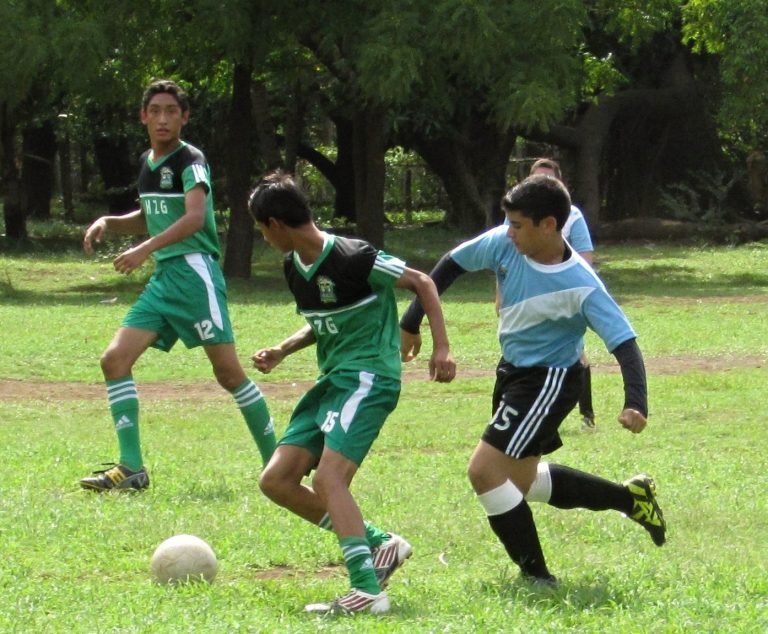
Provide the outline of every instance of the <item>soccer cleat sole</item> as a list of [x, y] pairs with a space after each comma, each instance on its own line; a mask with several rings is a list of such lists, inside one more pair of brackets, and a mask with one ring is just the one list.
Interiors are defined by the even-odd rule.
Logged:
[[335, 600], [330, 603], [324, 603], [310, 604], [304, 607], [305, 612], [328, 615], [344, 615], [348, 616], [359, 613], [368, 612], [378, 615], [388, 612], [390, 608], [390, 603], [388, 597], [385, 592], [381, 592], [377, 595], [373, 595], [354, 589], [346, 595]]

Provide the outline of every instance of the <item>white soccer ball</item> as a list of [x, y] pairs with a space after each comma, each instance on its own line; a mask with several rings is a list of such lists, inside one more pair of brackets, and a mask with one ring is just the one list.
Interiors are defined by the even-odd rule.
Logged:
[[151, 571], [154, 578], [160, 584], [176, 584], [203, 580], [210, 583], [214, 580], [218, 567], [216, 555], [210, 546], [203, 540], [193, 535], [179, 534], [165, 540], [157, 547], [152, 556], [151, 563]]

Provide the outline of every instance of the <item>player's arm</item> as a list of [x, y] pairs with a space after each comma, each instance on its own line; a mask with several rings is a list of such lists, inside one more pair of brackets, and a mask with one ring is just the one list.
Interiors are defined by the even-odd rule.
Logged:
[[95, 244], [100, 243], [107, 232], [121, 234], [143, 234], [147, 232], [147, 228], [144, 216], [140, 208], [123, 215], [116, 216], [108, 215], [102, 216], [93, 222], [86, 230], [83, 241], [83, 245], [85, 252], [89, 255], [93, 253]]
[[[445, 290], [450, 287], [456, 279], [467, 271], [458, 264], [451, 258], [450, 253], [446, 253], [437, 263], [429, 275], [435, 285], [438, 295], [442, 295]], [[424, 309], [418, 296], [411, 303], [401, 319], [400, 324], [402, 330], [415, 335], [419, 334], [420, 325], [425, 313]]]
[[620, 367], [623, 380], [625, 397], [624, 408], [618, 419], [622, 426], [634, 433], [639, 433], [644, 429], [647, 423], [648, 408], [647, 401], [647, 384], [645, 368], [642, 354], [635, 338], [631, 338], [618, 345], [611, 353], [616, 357]]
[[[440, 382], [449, 382], [455, 377], [456, 365], [450, 351], [448, 338], [443, 314], [436, 286], [432, 279], [422, 272], [406, 267], [396, 284], [397, 288], [406, 288], [415, 293], [428, 318], [433, 342], [433, 350], [429, 363], [430, 379]], [[407, 350], [402, 349], [401, 353], [403, 361], [410, 361], [414, 356], [412, 348]]]
[[185, 212], [183, 216], [160, 233], [127, 250], [116, 257], [114, 263], [116, 271], [123, 273], [129, 273], [139, 267], [152, 253], [172, 244], [182, 241], [203, 228], [205, 219], [207, 191], [205, 185], [200, 184], [185, 192]]
[[315, 343], [316, 339], [312, 328], [307, 324], [300, 329], [295, 333], [276, 346], [262, 349], [253, 354], [251, 358], [253, 363], [254, 367], [263, 373], [268, 373], [281, 362], [285, 357], [309, 346]]

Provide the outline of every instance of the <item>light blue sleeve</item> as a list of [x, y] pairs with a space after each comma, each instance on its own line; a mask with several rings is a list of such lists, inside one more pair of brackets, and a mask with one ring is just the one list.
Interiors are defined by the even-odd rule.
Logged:
[[466, 271], [495, 270], [499, 259], [500, 248], [504, 246], [504, 241], [509, 240], [506, 236], [507, 226], [502, 225], [493, 228], [476, 237], [461, 244], [453, 249], [450, 253], [451, 258]]
[[592, 240], [583, 214], [578, 208], [572, 205], [571, 212], [571, 217], [569, 217], [569, 232], [564, 235], [573, 249], [578, 253], [589, 252], [594, 251]]
[[637, 336], [626, 316], [610, 295], [603, 289], [596, 289], [585, 301], [582, 308], [588, 325], [604, 342], [608, 351], [612, 351], [622, 343]]

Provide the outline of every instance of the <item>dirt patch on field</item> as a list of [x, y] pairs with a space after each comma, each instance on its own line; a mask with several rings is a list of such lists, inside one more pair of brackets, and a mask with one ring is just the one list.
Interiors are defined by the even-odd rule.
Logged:
[[[0, 378], [0, 400], [38, 400], [60, 401], [77, 400], [107, 400], [103, 383], [91, 384], [23, 380]], [[746, 368], [761, 368], [767, 363], [763, 356], [736, 356], [702, 357], [678, 355], [646, 359], [646, 367], [649, 374], [675, 374], [694, 371], [705, 372], [718, 372]], [[146, 383], [139, 383], [138, 387], [141, 398], [145, 400], [178, 399], [201, 401], [230, 397], [214, 380], [208, 381], [173, 381]], [[277, 383], [258, 383], [267, 398], [284, 399], [296, 399], [313, 385], [313, 381], [289, 381]], [[459, 368], [459, 378], [493, 377], [493, 369]], [[403, 381], [407, 383], [427, 380], [427, 371], [423, 368], [408, 368], [403, 375]], [[619, 368], [616, 363], [592, 363], [592, 370], [597, 373], [619, 373]]]
[[325, 579], [343, 574], [345, 570], [343, 566], [339, 564], [328, 564], [311, 573], [302, 571], [287, 565], [278, 565], [268, 569], [258, 570], [255, 574], [256, 579], [261, 580], [274, 580], [288, 578], [295, 578], [313, 576], [320, 579]]

